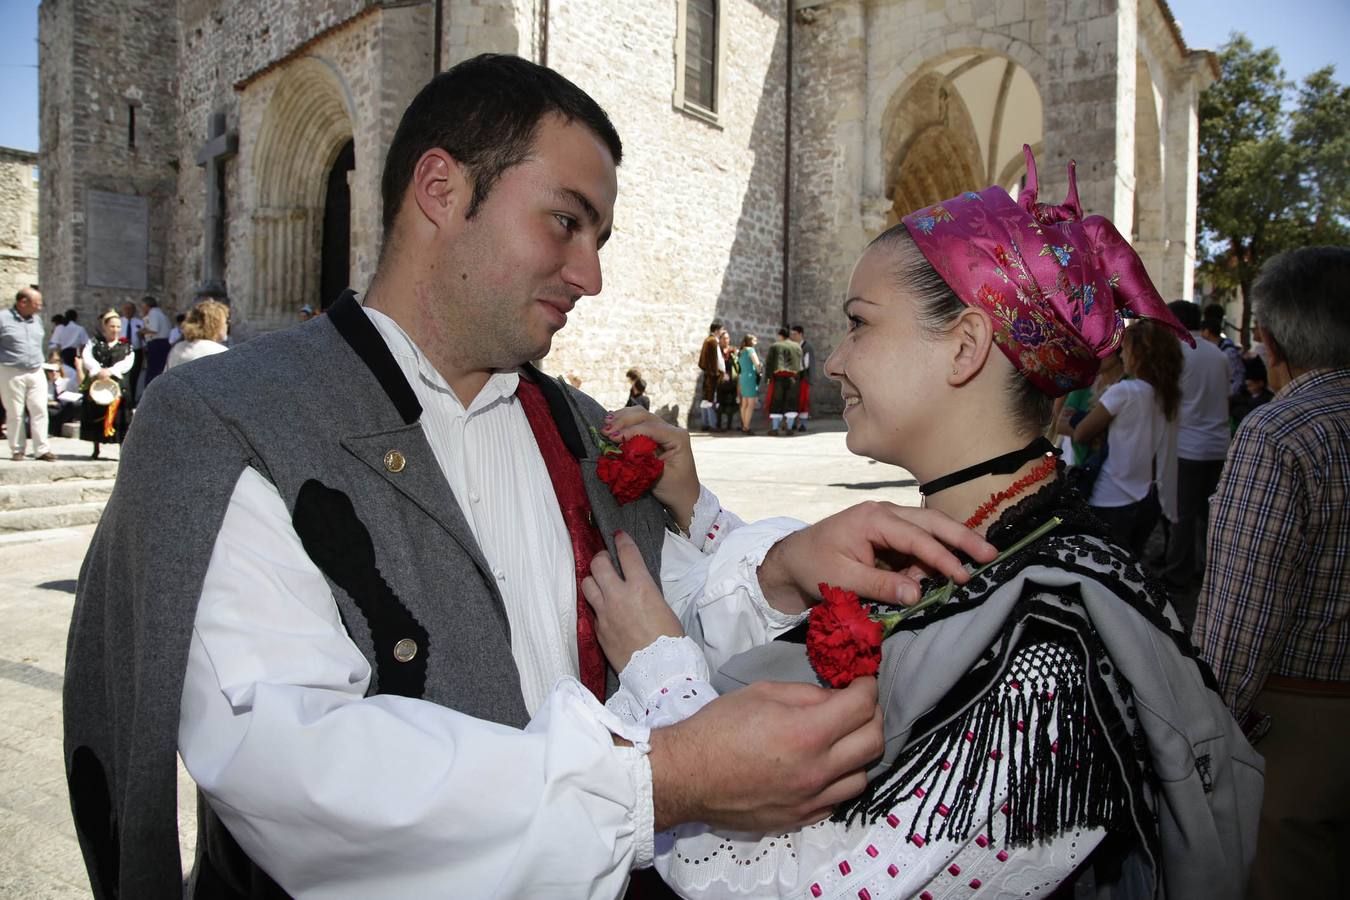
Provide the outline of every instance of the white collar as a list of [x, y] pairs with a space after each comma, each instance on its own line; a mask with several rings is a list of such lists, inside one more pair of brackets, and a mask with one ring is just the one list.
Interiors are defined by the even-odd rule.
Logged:
[[513, 399], [519, 383], [519, 372], [515, 369], [494, 373], [466, 409], [453, 389], [403, 328], [391, 317], [377, 310], [363, 306], [363, 310], [380, 333], [392, 355], [420, 401], [425, 405], [430, 402], [450, 402], [470, 415], [477, 413], [500, 401]]

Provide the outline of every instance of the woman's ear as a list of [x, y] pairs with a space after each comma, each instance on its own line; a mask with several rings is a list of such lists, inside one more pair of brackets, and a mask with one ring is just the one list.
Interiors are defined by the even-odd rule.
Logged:
[[984, 367], [994, 340], [993, 324], [987, 313], [972, 307], [967, 307], [958, 317], [948, 333], [950, 352], [950, 371], [947, 377], [948, 385], [955, 387], [967, 383], [980, 373]]

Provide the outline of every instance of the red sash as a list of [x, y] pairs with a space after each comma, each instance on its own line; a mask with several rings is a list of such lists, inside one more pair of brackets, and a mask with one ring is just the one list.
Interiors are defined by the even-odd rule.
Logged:
[[586, 494], [579, 464], [563, 442], [545, 397], [539, 386], [521, 376], [516, 395], [520, 401], [548, 471], [571, 543], [575, 564], [578, 657], [581, 681], [602, 703], [605, 699], [607, 664], [596, 636], [595, 615], [581, 591], [581, 582], [588, 576], [591, 559], [606, 547], [593, 521], [589, 499]]

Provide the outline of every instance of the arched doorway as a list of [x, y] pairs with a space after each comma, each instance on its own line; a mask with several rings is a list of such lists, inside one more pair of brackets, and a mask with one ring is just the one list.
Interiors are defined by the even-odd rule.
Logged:
[[305, 57], [287, 66], [265, 109], [253, 158], [257, 190], [253, 216], [254, 260], [252, 314], [263, 329], [285, 326], [294, 320], [295, 310], [305, 304], [329, 305], [349, 280], [350, 254], [350, 195], [347, 189], [347, 174], [355, 165], [351, 103], [343, 81], [328, 63], [316, 57]]
[[883, 125], [883, 163], [886, 176], [886, 197], [892, 202], [886, 225], [895, 224], [904, 214], [958, 194], [1000, 184], [1015, 196], [1022, 176], [1022, 145], [1029, 144], [1036, 150], [1043, 141], [1041, 96], [1029, 72], [1011, 59], [989, 51], [973, 49], [949, 54], [925, 67], [900, 90]]
[[351, 227], [351, 204], [349, 176], [355, 165], [355, 146], [353, 140], [348, 140], [341, 150], [329, 171], [325, 196], [321, 256], [320, 292], [316, 299], [319, 307], [325, 309], [348, 287], [350, 267]]

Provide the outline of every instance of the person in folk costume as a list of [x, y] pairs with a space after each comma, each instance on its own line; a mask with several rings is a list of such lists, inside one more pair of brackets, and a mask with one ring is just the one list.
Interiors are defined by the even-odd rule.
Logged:
[[[115, 309], [109, 309], [100, 316], [99, 333], [86, 344], [83, 353], [83, 361], [86, 377], [82, 389], [84, 397], [81, 407], [80, 438], [93, 444], [91, 459], [99, 458], [102, 445], [106, 443], [122, 444], [131, 418], [129, 406], [124, 399], [127, 388], [127, 376], [134, 364], [136, 355], [128, 340], [121, 337], [121, 318]], [[95, 397], [109, 381], [116, 385], [115, 396], [106, 404], [95, 402]]]
[[485, 54], [435, 76], [413, 99], [393, 137], [383, 171], [384, 252], [363, 298], [347, 291], [318, 318], [166, 372], [146, 392], [109, 501], [82, 569], [68, 644], [64, 699], [65, 760], [74, 821], [96, 898], [181, 896], [175, 761], [178, 753], [201, 793], [190, 896], [312, 896], [617, 897], [653, 855], [655, 831], [696, 819], [734, 828], [780, 828], [818, 816], [863, 787], [862, 765], [882, 751], [874, 681], [866, 678], [843, 692], [800, 685], [754, 687], [667, 728], [626, 725], [602, 706], [609, 679], [584, 581], [658, 576], [690, 625], [722, 648], [745, 649], [783, 626], [763, 593], [804, 595], [818, 577], [856, 586], [883, 576], [893, 597], [917, 596], [912, 578], [856, 566], [875, 543], [965, 579], [945, 544], [988, 560], [994, 548], [943, 516], [860, 505], [802, 532], [749, 524], [724, 546], [716, 504], [685, 476], [689, 452], [664, 455], [665, 474], [648, 493], [622, 505], [597, 475], [606, 412], [587, 395], [534, 369], [577, 301], [601, 290], [600, 253], [613, 224], [621, 143], [603, 109], [562, 75], [514, 56]]
[[811, 391], [815, 370], [814, 346], [806, 339], [803, 325], [795, 324], [790, 329], [790, 339], [801, 347], [802, 359], [802, 367], [799, 374], [797, 413], [793, 429], [798, 432], [805, 432], [810, 418]]
[[770, 434], [788, 436], [794, 433], [798, 399], [797, 383], [798, 375], [802, 367], [802, 355], [800, 345], [790, 339], [787, 327], [781, 327], [776, 331], [777, 339], [770, 347], [766, 355], [764, 367], [767, 386], [765, 405], [770, 425]]
[[[1081, 215], [1071, 163], [1068, 200], [1058, 207], [1037, 202], [1037, 177], [1028, 147], [1028, 176], [1019, 205], [1000, 187], [967, 193], [914, 213], [874, 240], [855, 266], [845, 308], [849, 329], [824, 366], [843, 393], [850, 450], [913, 471], [928, 506], [964, 521], [1006, 552], [970, 582], [899, 622], [881, 646], [878, 677], [888, 746], [860, 798], [842, 804], [829, 822], [761, 837], [686, 825], [662, 837], [655, 867], [682, 897], [898, 898], [985, 897], [1240, 898], [1254, 851], [1264, 766], [1229, 713], [1163, 591], [1065, 480], [1046, 433], [1054, 397], [1091, 383], [1101, 359], [1119, 348], [1127, 310], [1176, 338], [1187, 339], [1149, 280], [1138, 257], [1106, 218]], [[738, 656], [700, 652], [660, 603], [632, 581], [595, 599], [602, 634], [624, 634], [604, 647], [621, 674], [622, 689], [608, 704], [628, 722], [677, 721], [719, 693], [767, 680], [815, 682], [849, 663], [816, 639], [825, 617]], [[621, 431], [662, 434], [661, 424], [625, 414]], [[838, 607], [863, 615], [845, 596]]]
[[712, 431], [716, 426], [717, 388], [726, 376], [724, 360], [720, 351], [720, 337], [726, 331], [720, 319], [715, 319], [710, 325], [708, 334], [700, 348], [698, 364], [701, 374], [701, 399], [699, 403], [701, 423], [705, 431]]
[[718, 431], [730, 431], [737, 412], [737, 400], [739, 380], [739, 363], [736, 349], [732, 347], [729, 333], [724, 329], [719, 336], [719, 353], [722, 359], [724, 376], [718, 384], [717, 391], [716, 427]]

